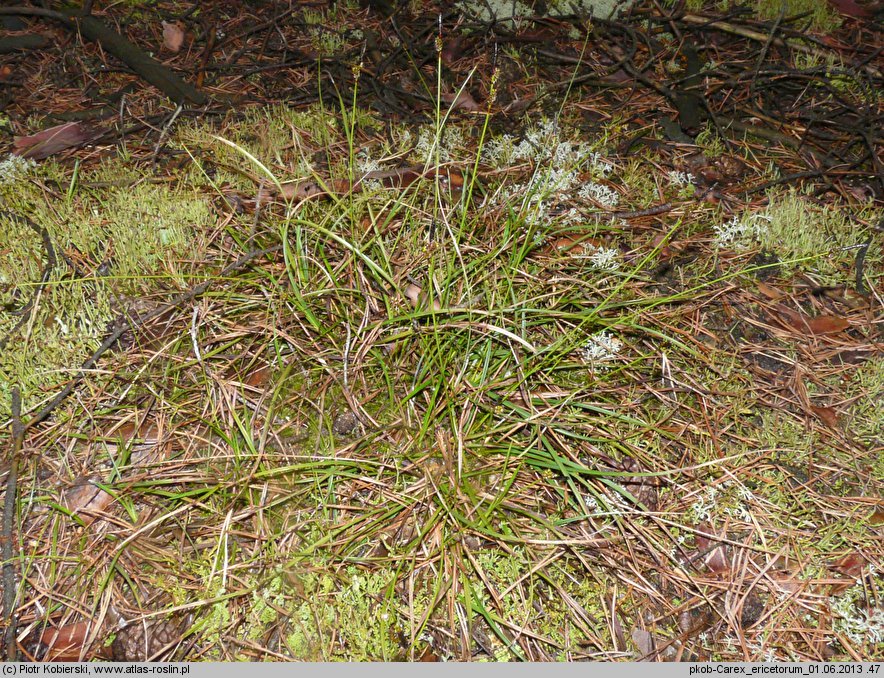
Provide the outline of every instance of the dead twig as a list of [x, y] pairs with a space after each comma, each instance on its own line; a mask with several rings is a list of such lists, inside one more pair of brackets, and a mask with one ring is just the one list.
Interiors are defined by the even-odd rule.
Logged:
[[68, 384], [50, 401], [28, 420], [24, 428], [27, 429], [45, 420], [62, 401], [69, 396], [90, 370], [94, 368], [101, 356], [120, 339], [127, 330], [140, 326], [153, 319], [159, 317], [180, 305], [189, 301], [202, 294], [217, 280], [242, 269], [254, 259], [280, 250], [283, 245], [277, 245], [272, 247], [248, 252], [226, 267], [217, 275], [176, 296], [170, 302], [134, 319], [124, 312], [112, 324], [113, 329], [98, 348], [84, 363]]
[[58, 21], [70, 29], [77, 31], [88, 40], [93, 41], [125, 63], [143, 79], [158, 88], [177, 104], [181, 105], [188, 101], [200, 105], [205, 104], [208, 100], [207, 95], [181, 79], [169, 69], [119, 33], [94, 16], [29, 7], [0, 8], [0, 14], [38, 16]]
[[13, 662], [17, 660], [16, 628], [14, 620], [15, 607], [17, 598], [16, 575], [13, 563], [14, 552], [13, 543], [13, 525], [17, 501], [18, 469], [24, 434], [21, 417], [21, 398], [18, 386], [13, 386], [11, 393], [12, 432], [8, 459], [9, 467], [6, 484], [2, 523], [0, 530], [0, 555], [3, 561], [2, 573], [3, 589], [3, 615], [5, 627], [5, 636], [4, 641], [6, 661]]
[[[798, 42], [788, 42], [781, 38], [771, 38], [771, 33], [765, 33], [751, 28], [712, 18], [691, 14], [686, 14], [680, 18], [686, 23], [715, 29], [762, 43], [768, 48], [771, 44], [780, 47], [786, 47], [825, 59], [828, 53], [824, 50], [816, 47]], [[882, 77], [881, 71], [868, 64], [864, 64], [860, 67], [873, 77], [878, 78]]]
[[[47, 283], [57, 261], [53, 245], [47, 230], [33, 222], [30, 218], [10, 211], [0, 211], [0, 216], [24, 224], [34, 231], [41, 237], [47, 261], [42, 272], [40, 283], [41, 287]], [[18, 322], [4, 337], [0, 338], [0, 352], [4, 349], [11, 338], [29, 319], [39, 293], [39, 288], [32, 298], [19, 310], [14, 312], [21, 316]]]

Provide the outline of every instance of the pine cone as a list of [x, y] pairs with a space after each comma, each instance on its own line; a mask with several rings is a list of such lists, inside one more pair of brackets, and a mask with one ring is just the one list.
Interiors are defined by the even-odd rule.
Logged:
[[125, 662], [157, 660], [157, 654], [180, 640], [188, 625], [188, 619], [176, 616], [165, 620], [134, 621], [118, 631], [111, 647], [114, 661]]

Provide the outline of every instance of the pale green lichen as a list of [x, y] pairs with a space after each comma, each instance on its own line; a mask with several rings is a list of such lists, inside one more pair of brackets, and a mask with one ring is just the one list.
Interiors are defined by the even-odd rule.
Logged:
[[[217, 652], [218, 644], [223, 633], [230, 628], [230, 623], [232, 618], [228, 601], [218, 600], [201, 609], [200, 614], [189, 631], [194, 634], [198, 634], [206, 640], [209, 647], [216, 648], [213, 652]], [[223, 590], [218, 589], [210, 593], [217, 595], [223, 595]], [[217, 653], [213, 658], [210, 653], [207, 658], [221, 659]]]
[[[182, 255], [199, 256], [200, 233], [207, 233], [212, 216], [207, 199], [191, 191], [138, 179], [136, 171], [106, 163], [71, 186], [70, 199], [48, 204], [42, 192], [24, 176], [0, 193], [0, 210], [10, 213], [0, 217], [0, 336], [8, 342], [0, 360], [0, 412], [7, 411], [12, 384], [21, 387], [25, 409], [62, 386], [104, 339], [109, 322], [126, 306], [124, 298], [162, 289], [187, 287], [190, 264], [180, 262]], [[57, 261], [44, 285], [40, 278], [49, 261], [41, 235], [22, 220], [25, 215], [48, 234]], [[70, 184], [72, 179], [60, 175], [56, 164], [48, 162], [30, 170], [47, 180], [46, 174]], [[33, 306], [27, 321], [16, 329], [26, 302]], [[103, 184], [100, 194], [86, 187], [92, 184]]]
[[391, 585], [395, 578], [395, 572], [387, 570], [368, 571], [350, 565], [344, 572], [340, 580], [310, 572], [301, 576], [300, 581], [304, 591], [302, 601], [292, 609], [288, 621], [291, 631], [286, 635], [285, 645], [293, 658], [303, 660], [338, 660], [355, 661], [378, 660], [393, 661], [402, 653], [395, 638], [397, 633], [406, 630], [405, 622], [389, 597]]
[[[861, 226], [838, 207], [812, 205], [809, 201], [793, 191], [782, 195], [771, 195], [766, 210], [750, 213], [714, 225], [718, 247], [739, 247], [757, 246], [778, 256], [785, 271], [800, 269], [814, 274], [820, 284], [844, 284], [855, 272], [856, 249], [869, 237], [869, 229]], [[866, 257], [866, 265], [869, 271], [878, 271], [881, 255], [871, 250]], [[866, 210], [866, 220], [874, 220], [880, 217]]]
[[[840, 595], [830, 598], [831, 608], [835, 616], [834, 629], [842, 634], [858, 648], [866, 649], [862, 656], [880, 657], [884, 647], [884, 608], [864, 599], [869, 589], [859, 582]], [[870, 588], [880, 589], [884, 582], [884, 577], [873, 569], [870, 578], [874, 583], [869, 584]]]
[[36, 167], [36, 163], [32, 160], [23, 158], [14, 154], [10, 154], [4, 160], [0, 161], [0, 185], [4, 185], [13, 184], [23, 178]]
[[[851, 404], [849, 409], [843, 413], [849, 417], [851, 434], [871, 445], [875, 445], [874, 441], [876, 437], [880, 440], [881, 433], [884, 429], [884, 409], [880, 406], [884, 398], [884, 359], [876, 358], [867, 361], [857, 368], [851, 379], [845, 380], [842, 375], [837, 375], [834, 386], [842, 393], [843, 402]], [[884, 455], [875, 455], [873, 465], [877, 478], [884, 478]]]
[[[478, 21], [489, 22], [499, 22], [505, 25], [519, 27], [529, 18], [538, 13], [532, 2], [524, 2], [520, 0], [462, 0], [457, 3], [461, 10]], [[575, 15], [580, 17], [608, 19], [615, 18], [632, 3], [628, 0], [552, 0], [545, 5], [547, 16], [560, 17]]]

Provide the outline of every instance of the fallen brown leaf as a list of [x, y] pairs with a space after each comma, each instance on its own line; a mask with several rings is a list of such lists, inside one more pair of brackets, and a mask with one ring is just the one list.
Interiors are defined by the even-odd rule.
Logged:
[[797, 593], [802, 591], [808, 586], [806, 582], [793, 574], [788, 572], [771, 572], [770, 577], [775, 583], [778, 588], [788, 593]]
[[763, 295], [769, 299], [773, 300], [777, 300], [783, 298], [783, 294], [779, 291], [772, 287], [762, 282], [757, 282], [757, 288]]
[[687, 157], [685, 160], [687, 171], [704, 184], [708, 185], [721, 184], [725, 183], [724, 177], [720, 171], [712, 164], [710, 160], [700, 153]]
[[840, 332], [849, 327], [849, 323], [846, 319], [834, 316], [823, 315], [810, 319], [807, 324], [812, 333], [819, 335], [826, 334], [831, 334]]
[[285, 200], [297, 200], [299, 201], [314, 197], [322, 196], [326, 196], [327, 192], [321, 187], [319, 183], [311, 179], [282, 183], [278, 195]]
[[834, 408], [815, 406], [811, 405], [810, 409], [814, 415], [818, 417], [824, 424], [830, 428], [835, 429], [839, 429], [839, 417], [838, 413]]
[[[403, 289], [403, 294], [409, 301], [414, 308], [419, 309], [424, 309], [429, 307], [427, 294], [416, 284], [410, 283]], [[437, 311], [441, 309], [441, 304], [437, 298], [432, 298], [432, 309]]]
[[[55, 628], [46, 628], [40, 635], [37, 648], [34, 653], [41, 661], [52, 662], [76, 662], [86, 657], [85, 646], [95, 625], [90, 621], [82, 621]], [[106, 657], [110, 656], [106, 650], [98, 648], [99, 655]]]
[[631, 631], [631, 637], [637, 648], [640, 656], [637, 659], [637, 661], [651, 661], [656, 652], [655, 642], [652, 634], [642, 629], [636, 628]]
[[716, 573], [724, 572], [730, 569], [730, 564], [728, 558], [725, 544], [719, 543], [715, 545], [716, 541], [704, 535], [708, 534], [711, 535], [716, 533], [711, 526], [707, 524], [700, 524], [698, 527], [701, 533], [695, 534], [695, 539], [697, 547], [697, 553], [690, 558], [694, 560], [701, 556], [704, 563], [711, 572]]
[[14, 138], [13, 146], [17, 155], [36, 160], [45, 158], [64, 150], [82, 145], [98, 137], [98, 133], [88, 128], [81, 122], [70, 122], [52, 127], [32, 135], [23, 136]]
[[404, 288], [403, 293], [406, 298], [411, 302], [412, 306], [416, 307], [419, 303], [421, 294], [421, 288], [413, 283], [410, 283]]
[[469, 112], [480, 112], [481, 108], [471, 95], [465, 89], [456, 94], [442, 94], [441, 98], [443, 102], [450, 105], [451, 109], [455, 110], [459, 109]]
[[444, 45], [440, 55], [442, 62], [449, 66], [463, 56], [464, 49], [468, 44], [467, 38], [459, 36], [452, 39], [447, 40]]
[[865, 558], [861, 555], [855, 552], [846, 555], [831, 565], [831, 569], [844, 575], [855, 579], [861, 576], [866, 563]]
[[830, 4], [834, 6], [841, 14], [855, 18], [868, 18], [872, 16], [872, 12], [853, 0], [829, 0]]
[[128, 468], [140, 468], [156, 462], [171, 450], [171, 441], [168, 436], [164, 434], [162, 423], [154, 420], [146, 419], [137, 425], [131, 421], [120, 424], [114, 424], [107, 430], [98, 432], [94, 442], [99, 444], [104, 451], [115, 454], [119, 452], [121, 443], [129, 450]]
[[603, 241], [596, 238], [588, 238], [580, 234], [564, 234], [549, 241], [543, 248], [542, 252], [549, 255], [559, 253], [566, 253], [574, 250], [583, 251], [587, 245], [598, 248], [603, 246]]
[[247, 375], [243, 383], [248, 386], [255, 388], [263, 388], [268, 382], [271, 374], [271, 370], [270, 366], [262, 366]]
[[162, 21], [163, 31], [163, 46], [170, 51], [176, 53], [180, 50], [184, 42], [185, 36], [185, 32], [183, 28], [179, 23]]
[[724, 572], [730, 569], [730, 565], [727, 559], [726, 553], [724, 545], [719, 545], [709, 552], [704, 559], [704, 562], [711, 572], [716, 573]]
[[93, 480], [85, 479], [62, 491], [61, 503], [67, 510], [81, 519], [87, 527], [103, 516], [108, 508], [114, 501], [114, 497], [104, 490], [94, 484]]
[[418, 661], [421, 662], [440, 662], [440, 657], [433, 652], [432, 648], [427, 647], [421, 655]]
[[805, 334], [809, 332], [815, 335], [821, 335], [838, 333], [849, 327], [850, 323], [846, 319], [835, 316], [827, 315], [823, 315], [815, 317], [810, 317], [787, 308], [785, 306], [779, 305], [777, 309], [781, 318], [785, 324], [799, 332]]

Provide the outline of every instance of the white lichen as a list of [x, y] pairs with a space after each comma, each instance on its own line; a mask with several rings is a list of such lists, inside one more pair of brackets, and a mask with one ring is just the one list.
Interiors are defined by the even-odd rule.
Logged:
[[682, 171], [670, 171], [668, 174], [668, 178], [671, 184], [682, 187], [693, 185], [695, 181], [695, 177], [690, 173]]
[[419, 162], [434, 166], [437, 161], [441, 163], [448, 162], [456, 158], [458, 154], [467, 144], [466, 134], [462, 128], [455, 126], [446, 126], [440, 132], [430, 126], [424, 126], [418, 132], [418, 138], [414, 145], [413, 152]]
[[607, 271], [614, 271], [620, 269], [620, 260], [619, 251], [612, 248], [590, 246], [593, 250], [589, 256], [590, 263], [596, 268]]
[[608, 186], [592, 182], [588, 182], [581, 187], [577, 195], [584, 200], [588, 200], [609, 208], [615, 208], [619, 203], [619, 194]]
[[[523, 25], [528, 19], [537, 13], [530, 3], [519, 0], [461, 0], [456, 4], [460, 9], [476, 20], [488, 23], [498, 23], [517, 28]], [[556, 17], [575, 16], [588, 18], [597, 17], [604, 19], [616, 18], [623, 8], [630, 4], [630, 0], [551, 0], [546, 5], [547, 16]]]
[[735, 214], [731, 220], [718, 225], [714, 226], [715, 236], [714, 241], [717, 247], [722, 248], [728, 247], [743, 248], [750, 246], [763, 236], [765, 226], [762, 222], [770, 219], [764, 215], [756, 214], [739, 219]]
[[582, 357], [594, 370], [601, 371], [608, 369], [610, 367], [610, 363], [617, 359], [624, 345], [622, 341], [613, 336], [607, 331], [602, 331], [589, 337], [581, 352]]
[[694, 503], [688, 509], [687, 514], [692, 521], [696, 523], [704, 522], [708, 520], [712, 517], [712, 513], [718, 503], [718, 489], [714, 486], [708, 486], [698, 497]]
[[862, 595], [862, 584], [850, 589], [840, 596], [832, 598], [832, 610], [835, 614], [834, 629], [842, 633], [854, 643], [860, 646], [866, 643], [877, 645], [884, 642], [884, 610], [880, 607], [873, 607], [869, 609], [857, 608], [857, 601]]
[[32, 170], [37, 166], [35, 161], [13, 154], [9, 154], [4, 160], [0, 161], [0, 186], [12, 184], [25, 177]]

